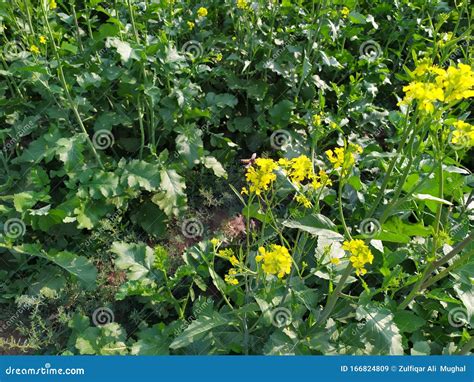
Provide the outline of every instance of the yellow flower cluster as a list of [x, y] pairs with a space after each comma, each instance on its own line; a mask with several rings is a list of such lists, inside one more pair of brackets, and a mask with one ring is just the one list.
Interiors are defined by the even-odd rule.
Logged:
[[193, 30], [195, 26], [195, 23], [191, 21], [187, 21], [187, 23], [189, 30]]
[[[276, 175], [274, 172], [278, 167], [277, 163], [271, 159], [265, 158], [258, 158], [255, 160], [255, 164], [249, 167], [246, 174], [246, 179], [250, 186], [249, 185], [250, 192], [260, 195], [263, 191], [267, 191], [272, 184], [276, 180]], [[242, 191], [242, 193], [249, 193], [245, 187]]]
[[451, 136], [451, 142], [452, 144], [466, 147], [470, 146], [474, 146], [474, 126], [470, 124], [460, 120], [453, 123], [453, 125], [455, 128]]
[[291, 270], [292, 259], [289, 253], [288, 249], [280, 245], [272, 244], [270, 247], [270, 251], [268, 251], [263, 247], [259, 247], [258, 251], [259, 255], [256, 256], [256, 261], [260, 263], [263, 259], [262, 270], [267, 274], [276, 275], [280, 278], [284, 278], [285, 274], [289, 274]]
[[[327, 185], [331, 185], [332, 183], [328, 175], [324, 170], [320, 170], [318, 174], [314, 173], [312, 161], [305, 155], [300, 156], [292, 159], [282, 158], [277, 162], [271, 159], [265, 158], [257, 158], [254, 163], [247, 170], [246, 175], [246, 179], [249, 184], [249, 189], [243, 187], [241, 193], [246, 195], [250, 192], [259, 195], [263, 192], [268, 190], [276, 179], [276, 175], [275, 171], [279, 168], [285, 173], [293, 184], [297, 187], [301, 187], [303, 182], [309, 182], [310, 187], [317, 189]], [[301, 202], [304, 206], [309, 206], [312, 204], [302, 195], [296, 197], [297, 201]]]
[[467, 98], [474, 97], [474, 73], [469, 65], [459, 64], [457, 67], [451, 66], [446, 70], [425, 62], [420, 64], [412, 73], [416, 79], [403, 88], [405, 95], [404, 99], [398, 104], [403, 105], [408, 105], [416, 100], [420, 109], [429, 113], [433, 112], [435, 108], [435, 102], [439, 101], [448, 104]]
[[295, 197], [295, 199], [298, 203], [302, 204], [305, 208], [310, 208], [312, 207], [312, 203], [311, 202], [305, 195], [301, 194], [297, 194]]
[[234, 268], [231, 268], [225, 276], [224, 278], [225, 282], [231, 285], [238, 285], [239, 282], [238, 281], [236, 278], [237, 272]]
[[47, 39], [46, 38], [45, 36], [41, 35], [39, 38], [39, 42], [42, 44], [46, 44]]
[[249, 5], [247, 0], [237, 0], [236, 4], [239, 9], [245, 10], [249, 8]]
[[362, 153], [362, 147], [356, 144], [350, 143], [347, 148], [339, 147], [332, 150], [328, 150], [325, 152], [327, 157], [329, 161], [333, 164], [334, 168], [342, 168], [344, 171], [351, 167], [355, 163], [356, 155]]
[[347, 18], [348, 14], [349, 16], [350, 10], [346, 7], [345, 6], [341, 9], [341, 13], [343, 17], [343, 18]]
[[229, 248], [225, 248], [227, 249], [220, 250], [218, 253], [219, 256], [229, 261], [232, 265], [233, 266], [235, 266], [239, 264], [239, 260], [237, 258], [234, 254], [233, 250]]
[[300, 186], [302, 182], [309, 181], [311, 185], [315, 190], [325, 185], [331, 185], [332, 183], [328, 176], [324, 170], [320, 170], [318, 175], [314, 173], [312, 161], [305, 155], [300, 156], [292, 159], [281, 158], [278, 163], [285, 172], [289, 178], [295, 185]]
[[374, 257], [370, 250], [364, 242], [363, 240], [358, 239], [356, 240], [344, 241], [342, 247], [345, 250], [351, 252], [350, 260], [353, 266], [356, 270], [356, 275], [363, 275], [367, 273], [367, 271], [364, 267], [366, 263], [372, 264]]
[[39, 54], [40, 52], [39, 48], [35, 45], [31, 45], [30, 47], [30, 51], [34, 54]]
[[203, 7], [200, 7], [197, 12], [197, 15], [200, 17], [206, 17], [208, 13], [208, 12], [207, 8]]
[[52, 10], [57, 8], [57, 4], [55, 0], [49, 0], [49, 8]]

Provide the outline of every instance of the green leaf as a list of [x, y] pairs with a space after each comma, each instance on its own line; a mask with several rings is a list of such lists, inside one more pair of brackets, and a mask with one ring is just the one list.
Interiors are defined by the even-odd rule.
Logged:
[[165, 325], [163, 324], [158, 324], [150, 328], [146, 328], [141, 330], [137, 335], [139, 340], [132, 345], [131, 352], [132, 355], [169, 355], [169, 351], [170, 339], [163, 333]]
[[59, 251], [51, 250], [48, 252], [42, 249], [40, 244], [22, 244], [24, 245], [12, 247], [16, 252], [28, 254], [49, 260], [56, 264], [78, 278], [82, 285], [88, 289], [95, 289], [96, 285], [97, 271], [95, 267], [90, 260], [82, 256], [80, 256], [68, 251]]
[[200, 317], [195, 320], [171, 343], [170, 348], [174, 349], [178, 349], [187, 346], [191, 344], [195, 341], [201, 338], [205, 335], [210, 331], [218, 327], [229, 324], [229, 321], [223, 316], [217, 312], [213, 312], [212, 316], [206, 316]]
[[119, 167], [123, 168], [123, 173], [121, 178], [121, 182], [126, 184], [129, 188], [136, 188], [140, 187], [148, 191], [156, 191], [160, 184], [159, 166], [148, 163], [142, 160], [133, 160], [126, 164], [123, 158], [119, 163]]
[[20, 192], [22, 193], [15, 194], [13, 199], [14, 201], [15, 210], [18, 212], [23, 212], [33, 207], [37, 202], [36, 193], [32, 192]]
[[203, 158], [203, 163], [205, 167], [212, 170], [217, 177], [220, 177], [227, 178], [227, 173], [220, 162], [215, 158], [211, 156], [207, 156]]
[[378, 307], [371, 305], [359, 306], [356, 311], [356, 319], [360, 321], [365, 320], [365, 325], [362, 334], [365, 338], [366, 341], [372, 345], [368, 350], [370, 354], [389, 355], [403, 355], [402, 337], [398, 328], [394, 321], [393, 315], [388, 309]]
[[397, 326], [401, 332], [406, 332], [410, 333], [414, 332], [422, 327], [426, 324], [427, 321], [411, 312], [407, 311], [397, 311], [394, 315], [394, 321]]
[[450, 205], [451, 207], [452, 203], [444, 199], [440, 198], [427, 194], [415, 194], [412, 196], [416, 199], [421, 200], [425, 200], [432, 201], [437, 203], [449, 205]]
[[291, 101], [287, 100], [283, 100], [275, 105], [270, 109], [269, 114], [271, 117], [271, 122], [280, 127], [285, 127], [287, 126], [291, 116], [291, 111], [296, 107]]
[[127, 272], [127, 278], [130, 280], [138, 280], [147, 276], [148, 276], [152, 268], [154, 260], [154, 253], [153, 249], [144, 244], [130, 244], [122, 242], [114, 242], [111, 248], [111, 252], [116, 254], [118, 256], [114, 262], [117, 268]]
[[184, 192], [186, 186], [183, 179], [175, 170], [169, 169], [162, 169], [160, 172], [161, 181], [160, 188], [161, 191], [152, 197], [152, 201], [160, 207], [164, 211], [166, 215], [170, 216], [178, 213], [179, 207], [185, 203], [186, 199], [186, 195]]
[[[322, 236], [326, 238], [330, 238], [337, 241], [341, 241], [345, 238], [340, 234], [332, 230], [325, 228], [319, 228], [315, 226], [305, 224], [305, 222], [287, 220], [282, 222], [282, 225], [286, 227], [291, 228], [299, 229], [312, 235], [317, 236]], [[327, 217], [318, 221], [318, 219], [313, 216], [314, 220], [313, 221], [315, 225], [321, 225], [326, 226], [330, 223], [326, 221]]]
[[84, 134], [76, 134], [75, 136], [67, 138], [62, 138], [57, 141], [57, 148], [56, 153], [64, 164], [64, 166], [67, 172], [72, 171], [76, 168], [84, 161], [83, 150], [84, 152], [84, 144], [86, 139]]
[[155, 204], [148, 200], [141, 204], [140, 207], [131, 216], [133, 223], [140, 225], [146, 232], [153, 236], [157, 238], [164, 238], [166, 233], [166, 227], [167, 217], [165, 213]]
[[131, 47], [131, 45], [127, 42], [115, 37], [108, 37], [106, 41], [106, 46], [107, 48], [111, 48], [111, 47], [115, 48], [121, 59], [124, 63], [128, 62], [131, 59], [138, 59], [138, 57], [134, 51]]
[[201, 137], [203, 132], [199, 129], [192, 129], [192, 131], [188, 129], [183, 129], [181, 134], [177, 135], [175, 142], [177, 151], [186, 161], [188, 168], [192, 168], [194, 165], [198, 164], [201, 158], [204, 154], [203, 142]]

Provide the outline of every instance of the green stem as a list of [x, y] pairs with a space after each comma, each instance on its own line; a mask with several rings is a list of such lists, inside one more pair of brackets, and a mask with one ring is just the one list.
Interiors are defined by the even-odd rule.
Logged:
[[325, 307], [322, 313], [317, 322], [321, 324], [325, 322], [332, 312], [341, 293], [345, 285], [345, 282], [352, 272], [353, 268], [352, 264], [349, 262], [342, 275], [337, 286], [333, 293], [329, 297]]
[[450, 260], [465, 248], [470, 242], [474, 240], [474, 232], [473, 232], [461, 242], [446, 255], [440, 259], [436, 261], [431, 262], [425, 269], [420, 280], [416, 283], [412, 290], [402, 303], [398, 306], [400, 310], [405, 309], [412, 300], [416, 298], [417, 295], [420, 291], [431, 273], [440, 266], [444, 264]]
[[62, 67], [62, 64], [57, 47], [55, 42], [53, 33], [48, 20], [47, 10], [45, 9], [43, 1], [41, 2], [41, 6], [45, 22], [51, 41], [56, 58], [58, 66], [58, 72], [60, 80], [71, 108], [81, 129], [84, 134], [89, 145], [100, 167], [103, 169], [104, 167], [94, 145], [89, 136], [81, 118], [78, 110], [70, 94], [64, 74]]
[[410, 128], [409, 130], [408, 119], [409, 108], [407, 107], [405, 118], [405, 124], [403, 130], [403, 134], [400, 143], [394, 156], [391, 161], [384, 178], [379, 192], [377, 197], [368, 213], [367, 218], [372, 217], [375, 211], [382, 199], [385, 191], [387, 187], [390, 180], [391, 174], [399, 158], [409, 134]]

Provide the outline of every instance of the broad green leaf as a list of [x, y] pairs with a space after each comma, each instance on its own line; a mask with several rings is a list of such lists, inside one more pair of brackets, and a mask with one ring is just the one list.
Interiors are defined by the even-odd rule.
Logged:
[[356, 311], [356, 319], [360, 321], [365, 321], [364, 330], [362, 334], [370, 345], [367, 349], [371, 354], [386, 355], [403, 355], [402, 337], [398, 328], [394, 321], [393, 315], [388, 309], [369, 305], [364, 306], [360, 305]]
[[229, 324], [229, 320], [217, 312], [213, 312], [213, 316], [207, 316], [199, 317], [195, 320], [171, 343], [170, 348], [174, 349], [178, 349], [187, 346], [191, 344], [195, 341], [201, 338], [214, 329], [220, 326]]
[[295, 221], [286, 220], [282, 222], [282, 225], [288, 228], [292, 228], [299, 229], [312, 235], [317, 236], [322, 236], [326, 238], [332, 238], [333, 240], [340, 241], [344, 240], [344, 237], [339, 233], [329, 229], [306, 225], [306, 224]]
[[394, 315], [394, 321], [397, 326], [401, 332], [406, 332], [410, 333], [414, 332], [422, 327], [426, 324], [427, 321], [411, 312], [407, 311], [397, 311]]
[[82, 285], [88, 289], [95, 289], [96, 285], [97, 271], [95, 267], [90, 260], [82, 256], [80, 256], [68, 251], [62, 251], [58, 252], [54, 250], [47, 252], [41, 248], [41, 244], [22, 244], [24, 245], [12, 247], [18, 253], [28, 254], [46, 259], [56, 264], [78, 278]]
[[152, 201], [156, 204], [169, 216], [176, 214], [182, 204], [183, 205], [186, 199], [186, 195], [184, 191], [186, 187], [184, 180], [175, 170], [169, 169], [162, 169], [160, 172], [161, 181], [160, 188], [160, 192], [159, 192], [153, 196]]
[[153, 263], [155, 259], [153, 249], [144, 244], [130, 244], [122, 242], [114, 242], [111, 248], [111, 252], [116, 254], [117, 256], [114, 262], [117, 268], [127, 272], [127, 278], [130, 280], [138, 280], [142, 278], [147, 277], [152, 269]]
[[131, 188], [142, 188], [148, 191], [156, 191], [160, 184], [160, 170], [158, 166], [159, 165], [148, 163], [142, 160], [133, 160], [127, 163], [122, 159], [119, 164], [119, 167], [123, 168], [123, 174], [120, 180]]
[[203, 163], [205, 167], [211, 169], [217, 177], [220, 177], [227, 178], [227, 173], [220, 162], [215, 158], [211, 156], [207, 156], [203, 158]]
[[435, 202], [452, 206], [452, 203], [444, 199], [440, 198], [427, 194], [413, 194], [414, 198], [420, 200], [426, 200]]

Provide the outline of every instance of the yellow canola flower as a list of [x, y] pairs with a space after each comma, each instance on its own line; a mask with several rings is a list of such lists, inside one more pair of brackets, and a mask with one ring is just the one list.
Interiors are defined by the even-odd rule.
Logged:
[[457, 68], [451, 66], [445, 71], [440, 73], [436, 78], [436, 84], [444, 89], [444, 102], [449, 103], [474, 96], [474, 73], [469, 65], [459, 63]]
[[200, 7], [197, 12], [197, 15], [200, 17], [206, 17], [208, 13], [208, 12], [207, 8], [203, 7]]
[[255, 164], [248, 168], [246, 175], [246, 179], [249, 184], [249, 188], [250, 192], [259, 195], [263, 192], [268, 190], [269, 188], [276, 179], [276, 175], [274, 172], [278, 167], [277, 163], [271, 159], [263, 158], [258, 158], [255, 160]]
[[42, 44], [46, 44], [47, 39], [46, 38], [45, 36], [41, 35], [39, 38], [39, 42]]
[[474, 72], [469, 65], [460, 63], [456, 66], [450, 66], [447, 70], [440, 68], [425, 61], [419, 64], [412, 74], [416, 79], [403, 88], [406, 96], [398, 105], [408, 105], [416, 101], [420, 109], [428, 113], [433, 113], [436, 102], [442, 102], [448, 104], [465, 99], [470, 98], [474, 96]]
[[[277, 162], [286, 173], [291, 182], [300, 187], [303, 181], [309, 181], [311, 185], [315, 190], [325, 185], [331, 185], [332, 183], [324, 170], [320, 170], [318, 175], [314, 173], [312, 161], [305, 155], [300, 156], [292, 159], [282, 158]], [[308, 203], [303, 203], [301, 204], [308, 205]], [[301, 200], [303, 200], [301, 196]]]
[[256, 257], [256, 262], [262, 262], [263, 260], [262, 268], [265, 273], [269, 275], [276, 275], [280, 278], [284, 278], [285, 274], [289, 274], [291, 270], [292, 259], [289, 253], [288, 249], [280, 245], [272, 244], [270, 247], [270, 251], [268, 251], [263, 247], [259, 247], [258, 252], [260, 253]]
[[216, 238], [212, 238], [210, 241], [213, 246], [216, 247], [220, 244], [220, 240]]
[[191, 21], [187, 21], [187, 23], [189, 30], [193, 30], [195, 26], [195, 23]]
[[31, 45], [30, 47], [30, 51], [34, 54], [39, 54], [40, 52], [39, 48], [35, 45]]
[[240, 9], [245, 10], [249, 8], [249, 5], [247, 0], [237, 0], [236, 5], [238, 9]]
[[311, 202], [305, 195], [301, 194], [297, 194], [295, 197], [295, 199], [298, 203], [302, 204], [305, 208], [310, 208], [312, 207], [312, 203]]
[[227, 260], [234, 266], [238, 265], [240, 263], [236, 256], [234, 254], [233, 250], [229, 248], [225, 248], [227, 249], [220, 250], [218, 253], [219, 256]]
[[356, 270], [356, 275], [363, 275], [367, 273], [367, 270], [364, 268], [366, 263], [372, 264], [374, 257], [371, 251], [367, 246], [363, 240], [358, 239], [356, 240], [344, 241], [342, 247], [345, 250], [351, 253], [351, 255], [349, 259]]
[[231, 285], [238, 285], [239, 282], [238, 281], [235, 276], [237, 275], [237, 271], [233, 268], [231, 268], [225, 276], [224, 278], [225, 282]]
[[455, 129], [452, 133], [451, 138], [451, 143], [458, 146], [466, 146], [464, 147], [474, 146], [474, 126], [470, 124], [460, 120], [453, 123]]
[[362, 147], [356, 144], [350, 143], [347, 148], [341, 147], [336, 148], [333, 150], [327, 150], [325, 153], [329, 161], [333, 166], [335, 168], [342, 168], [343, 173], [355, 164], [356, 154], [362, 153]]
[[343, 17], [343, 18], [347, 18], [348, 14], [349, 16], [350, 10], [346, 7], [345, 6], [341, 9], [341, 13]]
[[408, 85], [402, 88], [406, 94], [404, 99], [401, 104], [407, 105], [416, 100], [421, 110], [431, 113], [434, 111], [434, 103], [437, 101], [444, 101], [444, 94], [443, 89], [436, 85], [431, 83], [427, 83], [414, 81]]
[[57, 4], [55, 0], [49, 0], [49, 9], [53, 10], [57, 8]]

